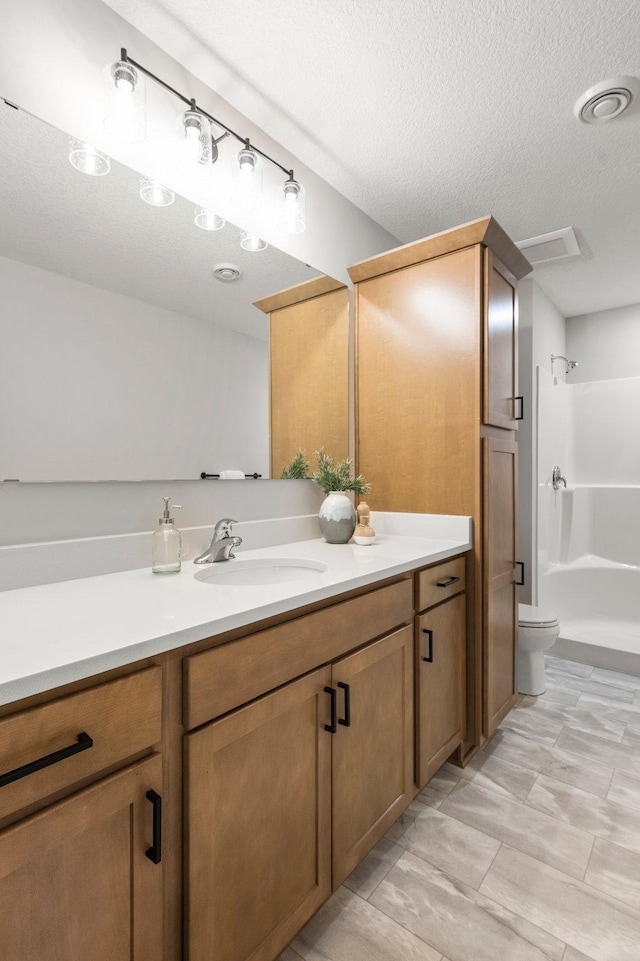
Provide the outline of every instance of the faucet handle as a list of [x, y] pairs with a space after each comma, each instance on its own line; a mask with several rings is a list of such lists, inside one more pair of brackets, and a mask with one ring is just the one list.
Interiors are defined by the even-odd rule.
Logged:
[[225, 518], [220, 520], [215, 524], [214, 531], [214, 538], [218, 538], [222, 536], [229, 536], [231, 533], [232, 525], [238, 523], [235, 519]]

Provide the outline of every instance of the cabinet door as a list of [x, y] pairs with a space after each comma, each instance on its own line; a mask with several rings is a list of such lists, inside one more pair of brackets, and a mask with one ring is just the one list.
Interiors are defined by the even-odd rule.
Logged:
[[122, 771], [0, 832], [0, 939], [2, 957], [15, 961], [157, 961], [162, 958], [162, 863], [154, 863], [145, 856], [153, 841], [153, 810], [146, 791], [161, 791], [161, 757], [155, 756]]
[[483, 438], [484, 466], [484, 548], [486, 568], [484, 592], [484, 736], [490, 736], [515, 703], [515, 648], [517, 624], [516, 587], [515, 583], [516, 535], [517, 445], [514, 441], [491, 438]]
[[484, 424], [515, 430], [519, 426], [516, 417], [517, 371], [517, 296], [514, 278], [489, 250], [485, 250], [485, 307], [484, 352], [483, 419]]
[[466, 637], [466, 595], [461, 594], [422, 614], [416, 621], [417, 723], [417, 784], [421, 790], [463, 740], [465, 723], [465, 659]]
[[331, 678], [329, 667], [316, 671], [187, 736], [187, 940], [189, 961], [272, 961], [330, 894], [330, 769], [331, 735], [324, 729], [329, 720], [329, 697], [324, 690]]
[[332, 741], [333, 806], [333, 888], [337, 888], [411, 801], [413, 780], [413, 629], [406, 627], [333, 664], [333, 685], [338, 695], [338, 726]]

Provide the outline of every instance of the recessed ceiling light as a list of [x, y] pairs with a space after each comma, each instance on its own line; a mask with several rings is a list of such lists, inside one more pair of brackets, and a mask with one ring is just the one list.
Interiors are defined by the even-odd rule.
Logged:
[[584, 123], [600, 123], [613, 119], [623, 113], [640, 94], [640, 82], [637, 78], [629, 76], [621, 76], [599, 82], [587, 90], [576, 102], [574, 106], [574, 115]]
[[242, 275], [242, 269], [235, 265], [230, 263], [218, 263], [212, 269], [213, 275], [219, 280], [225, 282], [232, 282], [238, 280]]

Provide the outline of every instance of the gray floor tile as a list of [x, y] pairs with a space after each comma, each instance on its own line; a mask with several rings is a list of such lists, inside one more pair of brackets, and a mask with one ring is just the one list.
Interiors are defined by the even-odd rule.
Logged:
[[387, 838], [411, 853], [426, 860], [449, 875], [474, 887], [480, 884], [500, 846], [499, 841], [444, 814], [439, 810], [414, 802], [392, 827], [387, 834]]
[[594, 959], [576, 950], [572, 946], [568, 945], [565, 950], [565, 953], [563, 957], [563, 961], [594, 961]]
[[540, 775], [525, 804], [548, 814], [568, 824], [580, 827], [591, 834], [612, 841], [640, 854], [640, 811], [620, 805], [608, 799], [598, 798], [583, 791]]
[[606, 684], [610, 684], [616, 687], [635, 692], [640, 692], [640, 676], [633, 675], [611, 671], [599, 668], [594, 668], [591, 678]]
[[621, 771], [614, 771], [607, 798], [612, 801], [622, 804], [640, 811], [640, 777], [633, 776]]
[[[528, 699], [520, 705], [516, 711], [520, 714], [526, 712], [534, 717], [542, 715], [556, 722], [557, 724], [597, 735], [621, 743], [627, 729], [626, 721], [611, 713], [595, 713], [587, 707], [575, 706], [563, 706], [541, 698], [531, 704], [532, 699]], [[637, 720], [640, 726], [640, 714]]]
[[572, 690], [580, 693], [603, 696], [613, 700], [629, 703], [633, 702], [634, 696], [634, 690], [626, 690], [600, 681], [594, 680], [590, 677], [584, 678], [572, 676], [547, 669], [547, 676], [548, 687], [557, 687], [563, 690]]
[[481, 887], [481, 892], [548, 931], [596, 961], [638, 961], [640, 933], [640, 914], [589, 885], [567, 876], [555, 869], [508, 847], [503, 847], [496, 858]]
[[460, 781], [462, 770], [446, 763], [434, 776], [423, 790], [418, 794], [416, 799], [425, 804], [434, 807], [439, 807], [443, 800]]
[[404, 849], [383, 837], [344, 882], [345, 886], [364, 899], [368, 898], [398, 859], [404, 853]]
[[578, 677], [588, 677], [594, 672], [594, 666], [583, 664], [579, 662], [571, 661], [551, 655], [545, 655], [545, 664], [546, 668], [557, 673], [562, 673]]
[[621, 701], [617, 698], [599, 694], [591, 694], [583, 692], [579, 698], [577, 706], [590, 710], [595, 714], [608, 716], [629, 723], [640, 720], [640, 701]]
[[540, 710], [534, 711], [519, 705], [504, 718], [500, 726], [503, 729], [511, 730], [551, 746], [555, 743], [564, 726], [562, 722]]
[[609, 789], [613, 772], [612, 766], [601, 762], [592, 761], [587, 767], [583, 756], [559, 749], [557, 742], [553, 748], [507, 730], [499, 730], [486, 747], [484, 752], [573, 785], [596, 795], [605, 797]]
[[537, 772], [502, 759], [492, 754], [478, 752], [461, 773], [461, 780], [471, 781], [481, 787], [495, 791], [500, 794], [525, 800], [538, 775]]
[[[556, 742], [556, 747], [560, 750], [565, 750], [575, 755], [579, 755], [595, 763], [604, 763], [615, 769], [640, 777], [640, 754], [630, 751], [628, 747], [614, 743], [600, 737], [565, 728]], [[586, 772], [590, 771], [590, 765], [585, 765]]]
[[564, 946], [561, 941], [466, 885], [456, 881], [426, 862], [406, 853], [396, 864], [371, 898], [371, 902], [419, 937], [425, 939], [452, 961], [560, 961]]
[[525, 696], [525, 700], [533, 699], [556, 703], [567, 706], [575, 705], [581, 695], [581, 692], [566, 690], [561, 687], [552, 686], [548, 687], [544, 694], [536, 697], [532, 696]]
[[279, 956], [278, 961], [301, 961], [301, 956], [290, 947], [287, 947], [283, 953]]
[[473, 781], [461, 785], [453, 791], [440, 810], [442, 814], [448, 814], [469, 826], [561, 870], [567, 874], [582, 879], [584, 875], [593, 845], [593, 837], [588, 833], [569, 824], [562, 823], [548, 814], [526, 807], [521, 802], [478, 787]]
[[310, 921], [292, 943], [292, 948], [306, 961], [400, 961], [441, 961], [441, 953], [379, 910], [342, 886]]
[[640, 911], [640, 853], [628, 850], [624, 847], [597, 837], [585, 878], [585, 882]]

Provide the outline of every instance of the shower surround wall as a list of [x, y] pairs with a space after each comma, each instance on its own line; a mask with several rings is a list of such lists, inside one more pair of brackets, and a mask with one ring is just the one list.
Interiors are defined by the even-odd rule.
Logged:
[[[544, 371], [538, 370], [538, 602], [541, 608], [554, 611], [560, 619], [561, 635], [552, 653], [601, 666], [640, 674], [640, 451], [639, 436], [640, 376], [567, 384], [557, 383]], [[552, 491], [550, 470], [558, 463], [567, 479], [567, 490]], [[580, 346], [572, 345], [568, 337], [568, 354], [578, 359], [583, 370]]]

